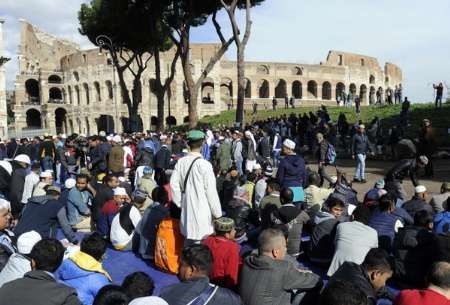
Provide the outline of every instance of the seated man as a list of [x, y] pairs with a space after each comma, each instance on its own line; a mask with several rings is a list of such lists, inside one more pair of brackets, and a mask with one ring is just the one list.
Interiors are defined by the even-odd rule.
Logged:
[[49, 170], [42, 171], [39, 176], [40, 180], [38, 183], [34, 188], [33, 192], [32, 193], [32, 197], [41, 196], [45, 196], [47, 187], [53, 184], [53, 171]]
[[213, 267], [210, 276], [211, 282], [220, 286], [232, 289], [236, 287], [238, 283], [239, 270], [242, 264], [242, 260], [240, 256], [240, 247], [234, 240], [236, 232], [234, 220], [226, 217], [222, 217], [215, 220], [214, 223], [215, 234], [210, 236], [202, 242], [210, 249], [213, 256]]
[[360, 265], [371, 248], [378, 248], [378, 236], [376, 231], [368, 225], [370, 214], [369, 208], [364, 206], [359, 206], [354, 211], [351, 217], [352, 221], [342, 223], [337, 226], [335, 241], [335, 252], [329, 269], [327, 275], [332, 276], [337, 269], [346, 261], [353, 262]]
[[404, 290], [399, 293], [395, 300], [394, 305], [450, 305], [450, 263], [446, 262], [435, 262], [432, 266], [428, 274], [427, 279], [428, 287], [423, 290]]
[[89, 208], [93, 197], [89, 190], [90, 189], [95, 192], [92, 188], [88, 183], [88, 176], [84, 174], [79, 174], [76, 178], [76, 186], [71, 189], [68, 194], [67, 203], [67, 217], [70, 225], [77, 229], [90, 229], [90, 212]]
[[415, 187], [415, 193], [412, 199], [406, 202], [401, 207], [407, 211], [413, 219], [414, 215], [418, 212], [423, 210], [427, 211], [430, 215], [434, 215], [434, 211], [432, 207], [429, 203], [426, 202], [427, 195], [427, 191], [426, 187], [422, 185], [419, 185]]
[[5, 266], [0, 273], [0, 287], [4, 284], [19, 278], [22, 278], [25, 273], [31, 271], [31, 260], [29, 255], [33, 247], [37, 242], [41, 240], [41, 236], [35, 231], [31, 231], [23, 234], [18, 237], [17, 244], [18, 252], [11, 255], [8, 260]]
[[241, 272], [240, 285], [240, 294], [245, 305], [270, 305], [275, 304], [280, 305], [299, 304], [302, 299], [308, 296], [304, 293], [310, 291], [310, 296], [320, 289], [322, 284], [320, 277], [312, 272], [298, 269], [291, 261], [285, 260], [286, 252], [286, 238], [281, 230], [273, 229], [266, 229], [259, 235], [259, 254], [253, 254], [246, 258]]
[[377, 304], [377, 300], [381, 298], [387, 298], [393, 300], [393, 296], [385, 287], [386, 281], [392, 276], [393, 272], [387, 252], [381, 249], [374, 248], [369, 251], [361, 265], [351, 262], [344, 262], [329, 280], [328, 285], [333, 285], [335, 281], [347, 281], [358, 287], [366, 296], [368, 305], [373, 305]]
[[308, 254], [310, 260], [317, 263], [326, 264], [330, 263], [333, 257], [335, 249], [334, 246], [334, 241], [336, 232], [336, 228], [339, 223], [338, 219], [343, 213], [345, 209], [345, 206], [343, 202], [336, 198], [330, 198], [327, 202], [322, 211], [318, 212], [314, 219], [314, 226], [312, 230], [310, 246], [309, 245]]
[[435, 213], [439, 213], [444, 211], [447, 209], [448, 205], [447, 199], [450, 197], [450, 182], [446, 182], [442, 184], [440, 194], [433, 195], [432, 198], [429, 203], [432, 207]]
[[448, 198], [446, 202], [444, 211], [439, 213], [434, 216], [434, 226], [433, 228], [435, 233], [440, 234], [446, 234], [450, 232], [450, 197]]
[[155, 284], [153, 279], [147, 274], [143, 272], [138, 271], [127, 275], [123, 281], [121, 286], [125, 291], [129, 298], [132, 300], [149, 296], [152, 296], [155, 288]]
[[210, 284], [208, 276], [210, 274], [213, 264], [213, 259], [211, 251], [205, 245], [194, 245], [183, 250], [180, 261], [180, 266], [178, 276], [181, 281], [181, 283], [162, 288], [160, 295], [169, 305], [184, 305], [191, 304], [193, 300], [197, 299], [204, 300], [209, 300], [209, 304], [219, 304], [240, 305], [242, 303], [238, 295], [225, 288]]
[[135, 229], [142, 217], [140, 213], [139, 209], [145, 202], [146, 198], [142, 196], [134, 196], [132, 203], [125, 203], [120, 207], [119, 211], [114, 217], [111, 223], [110, 239], [112, 244], [116, 250], [128, 251], [132, 250], [132, 241]]
[[283, 188], [280, 193], [280, 199], [282, 206], [278, 209], [273, 211], [271, 214], [272, 225], [285, 225], [288, 230], [287, 249], [287, 253], [293, 257], [297, 257], [300, 253], [301, 236], [302, 236], [303, 227], [310, 219], [307, 213], [303, 211], [298, 207], [294, 205], [293, 200], [294, 195], [291, 188]]
[[59, 188], [54, 186], [47, 187], [46, 195], [31, 198], [27, 204], [26, 208], [22, 211], [22, 215], [13, 232], [18, 236], [26, 232], [34, 230], [40, 234], [42, 238], [54, 238], [56, 235], [57, 229], [60, 223], [58, 216], [59, 211], [64, 207], [64, 203], [58, 200], [61, 192]]
[[393, 252], [395, 259], [395, 277], [401, 284], [412, 285], [415, 287], [425, 287], [425, 276], [434, 258], [436, 246], [436, 237], [431, 230], [433, 226], [433, 220], [427, 211], [420, 211], [415, 214], [413, 226], [408, 226], [400, 229], [394, 240], [393, 248]]
[[51, 273], [56, 271], [62, 262], [64, 254], [64, 248], [60, 242], [54, 239], [44, 239], [35, 244], [30, 254], [32, 270], [24, 275], [24, 277], [4, 284], [0, 289], [0, 300], [7, 300], [7, 305], [23, 305], [27, 304], [40, 305], [58, 304], [65, 305], [82, 305], [77, 297], [76, 290], [65, 285], [57, 282]]
[[367, 305], [367, 298], [363, 291], [353, 284], [347, 281], [335, 280], [324, 288], [320, 296], [318, 305]]
[[15, 244], [14, 234], [9, 230], [12, 218], [10, 202], [4, 199], [0, 199], [0, 272], [6, 264], [10, 256], [17, 251]]
[[321, 177], [315, 172], [313, 172], [308, 175], [308, 186], [305, 190], [305, 204], [304, 209], [312, 216], [313, 216], [322, 209], [323, 204], [334, 191], [334, 189], [330, 188], [320, 187], [321, 183]]
[[405, 226], [399, 216], [394, 215], [395, 207], [395, 196], [391, 194], [386, 194], [381, 197], [379, 203], [378, 208], [374, 211], [369, 220], [368, 225], [374, 229], [375, 229], [378, 235], [378, 241], [380, 248], [384, 249], [389, 252], [391, 251], [393, 241], [396, 233], [398, 232], [399, 228]]
[[82, 241], [80, 247], [80, 251], [75, 253], [65, 260], [63, 262], [57, 273], [57, 277], [63, 284], [76, 289], [79, 299], [83, 305], [91, 305], [99, 290], [104, 286], [110, 284], [111, 280], [110, 276], [103, 268], [101, 262], [106, 251], [107, 243], [98, 233], [95, 232], [90, 235], [85, 237]]
[[129, 198], [127, 194], [125, 189], [120, 187], [116, 187], [113, 191], [113, 197], [109, 200], [104, 203], [100, 210], [97, 222], [97, 231], [104, 237], [109, 239], [110, 235], [112, 221], [124, 203]]

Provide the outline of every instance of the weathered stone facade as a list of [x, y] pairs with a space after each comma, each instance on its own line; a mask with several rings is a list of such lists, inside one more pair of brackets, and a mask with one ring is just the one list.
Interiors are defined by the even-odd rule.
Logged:
[[[15, 91], [15, 128], [17, 133], [23, 130], [41, 128], [53, 133], [57, 132], [93, 134], [101, 130], [120, 131], [122, 127], [121, 119], [128, 116], [126, 105], [122, 103], [116, 74], [108, 58], [108, 53], [98, 49], [82, 50], [74, 43], [50, 36], [23, 20], [19, 50], [19, 73], [16, 78]], [[283, 101], [285, 96], [293, 97], [301, 104], [309, 104], [335, 103], [336, 96], [349, 90], [360, 95], [363, 103], [368, 104], [370, 95], [377, 90], [386, 90], [402, 83], [402, 71], [396, 66], [387, 62], [383, 70], [375, 58], [361, 55], [335, 51], [330, 51], [325, 62], [318, 65], [309, 65], [286, 63], [246, 62], [246, 108], [254, 102], [270, 106], [273, 96]], [[220, 113], [237, 100], [236, 62], [221, 59], [202, 84], [198, 111], [200, 117]], [[176, 74], [166, 101], [165, 113], [167, 118], [180, 124], [186, 120], [187, 110], [183, 86], [184, 80], [180, 63], [178, 63]], [[157, 105], [153, 82], [155, 69], [151, 59], [149, 66], [142, 78], [143, 88], [143, 100], [139, 110], [145, 130], [151, 129], [155, 122]], [[191, 55], [194, 78], [198, 77], [218, 46], [214, 44], [192, 44]], [[166, 77], [174, 49], [162, 55], [162, 78]], [[131, 84], [132, 79], [130, 75], [126, 75], [127, 82]]]
[[[5, 65], [0, 61], [0, 138], [3, 140], [8, 136], [7, 119], [6, 93], [5, 69]], [[0, 20], [0, 60], [4, 57], [4, 53], [3, 32], [3, 26], [4, 20]]]

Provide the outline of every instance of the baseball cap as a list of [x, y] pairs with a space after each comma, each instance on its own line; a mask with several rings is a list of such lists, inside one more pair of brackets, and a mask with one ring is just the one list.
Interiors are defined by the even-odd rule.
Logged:
[[188, 132], [188, 137], [187, 135], [188, 140], [198, 140], [203, 139], [205, 138], [205, 134], [202, 131], [198, 130], [192, 130]]

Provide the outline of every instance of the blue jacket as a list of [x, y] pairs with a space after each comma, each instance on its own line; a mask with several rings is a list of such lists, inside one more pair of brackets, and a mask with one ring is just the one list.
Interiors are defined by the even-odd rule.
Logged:
[[281, 187], [302, 187], [305, 181], [305, 177], [306, 173], [304, 160], [301, 156], [295, 155], [288, 155], [283, 158], [280, 163], [277, 173], [277, 180]]
[[376, 230], [378, 234], [378, 237], [385, 236], [389, 237], [392, 244], [395, 235], [395, 224], [397, 220], [401, 221], [399, 217], [393, 214], [387, 212], [383, 212], [375, 211], [370, 218], [369, 222], [369, 226]]
[[104, 286], [110, 284], [109, 279], [103, 274], [99, 272], [83, 269], [77, 265], [74, 261], [70, 259], [65, 259], [56, 274], [59, 281], [68, 286], [75, 288], [77, 292], [79, 300], [85, 305], [91, 305], [93, 302], [95, 297], [100, 289]]

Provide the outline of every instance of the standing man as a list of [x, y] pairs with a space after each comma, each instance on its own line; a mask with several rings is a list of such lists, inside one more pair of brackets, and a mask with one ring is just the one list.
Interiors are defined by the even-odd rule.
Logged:
[[285, 99], [285, 109], [288, 109], [289, 107], [289, 99], [287, 95], [286, 94], [284, 101]]
[[243, 162], [243, 145], [241, 139], [241, 134], [238, 130], [234, 131], [234, 132], [232, 136], [233, 140], [232, 145], [232, 158], [239, 173], [239, 175], [243, 175], [243, 168], [242, 170]]
[[327, 160], [327, 155], [329, 147], [329, 145], [328, 141], [324, 139], [324, 137], [322, 133], [317, 133], [316, 138], [317, 142], [317, 146], [318, 146], [316, 154], [318, 161], [318, 172], [320, 176], [321, 181], [320, 185], [322, 186], [324, 182], [324, 180], [327, 180], [331, 185], [333, 182], [331, 178], [326, 172], [325, 168], [329, 163], [330, 165], [330, 160]]
[[425, 176], [431, 178], [433, 177], [434, 173], [432, 159], [433, 155], [436, 150], [437, 144], [435, 133], [433, 128], [429, 119], [423, 119], [422, 127], [419, 132], [419, 155], [425, 155], [428, 159], [428, 163], [425, 168]]
[[276, 111], [277, 104], [277, 100], [275, 96], [274, 96], [272, 100], [272, 103], [273, 111]]
[[162, 179], [162, 175], [165, 170], [169, 168], [170, 164], [171, 156], [172, 154], [170, 149], [169, 148], [170, 139], [167, 137], [168, 136], [164, 134], [160, 136], [161, 146], [161, 147], [158, 151], [155, 156], [155, 181], [161, 185]]
[[52, 136], [48, 135], [45, 135], [45, 139], [41, 144], [39, 149], [38, 158], [41, 164], [42, 169], [43, 171], [48, 170], [53, 170], [54, 172], [54, 167], [57, 154], [56, 147], [53, 141]]
[[124, 151], [121, 145], [122, 141], [122, 140], [121, 136], [117, 135], [115, 135], [112, 139], [111, 144], [112, 142], [112, 147], [110, 153], [109, 152], [108, 165], [108, 169], [114, 174], [118, 176], [123, 176], [124, 172], [124, 166], [123, 162], [124, 158]]
[[435, 107], [436, 108], [438, 108], [438, 104], [440, 109], [442, 107], [443, 89], [444, 89], [443, 86], [442, 82], [437, 85], [433, 84], [433, 88], [436, 90]]
[[290, 104], [292, 109], [296, 108], [295, 107], [295, 101], [294, 97], [291, 97], [290, 100]]
[[357, 127], [357, 133], [353, 136], [351, 149], [352, 159], [356, 160], [357, 162], [355, 175], [353, 181], [356, 182], [366, 183], [365, 176], [365, 164], [366, 154], [369, 148], [367, 135], [365, 133], [365, 126], [362, 124]]
[[359, 95], [358, 94], [355, 98], [355, 108], [356, 116], [360, 117], [361, 107], [360, 109], [361, 105], [361, 100]]
[[188, 134], [188, 144], [190, 148], [190, 153], [178, 161], [172, 174], [170, 183], [173, 193], [173, 201], [181, 210], [180, 229], [185, 238], [185, 244], [188, 245], [199, 243], [203, 239], [210, 235], [214, 232], [213, 220], [222, 216], [221, 206], [216, 188], [216, 180], [211, 163], [203, 159], [201, 153], [201, 149], [206, 135], [202, 131], [196, 130], [191, 130]]

